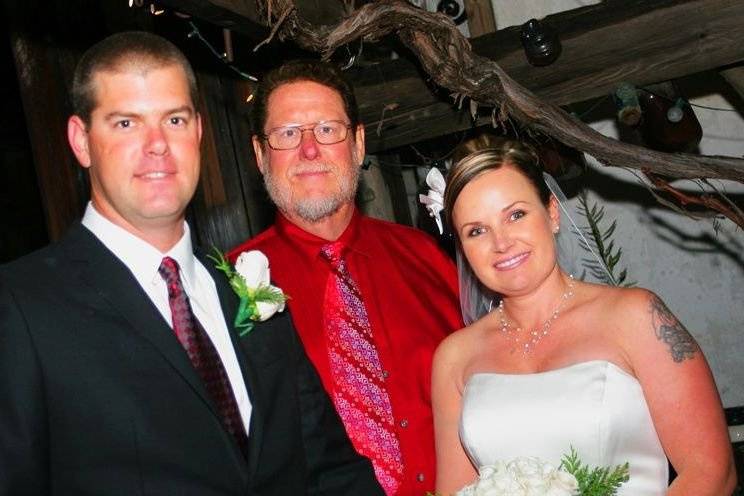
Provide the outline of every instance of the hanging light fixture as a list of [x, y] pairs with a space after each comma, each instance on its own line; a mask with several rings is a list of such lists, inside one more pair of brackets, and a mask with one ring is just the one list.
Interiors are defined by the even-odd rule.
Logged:
[[617, 108], [617, 117], [620, 122], [628, 126], [636, 126], [640, 121], [642, 116], [642, 112], [638, 96], [638, 92], [635, 86], [629, 83], [620, 83], [615, 91], [614, 96]]
[[643, 119], [640, 127], [643, 138], [647, 146], [654, 149], [667, 152], [689, 152], [695, 150], [702, 137], [702, 128], [691, 106], [683, 98], [668, 98], [646, 91], [640, 91], [639, 98], [643, 112]]
[[554, 62], [560, 54], [562, 49], [561, 43], [555, 31], [545, 24], [535, 19], [531, 19], [521, 26], [521, 40], [528, 62], [534, 66], [545, 66]]

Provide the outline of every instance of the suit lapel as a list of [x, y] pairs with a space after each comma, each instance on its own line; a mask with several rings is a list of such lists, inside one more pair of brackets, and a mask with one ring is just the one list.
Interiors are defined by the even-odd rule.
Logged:
[[[292, 352], [287, 349], [287, 343], [281, 338], [287, 331], [281, 327], [288, 314], [284, 313], [276, 315], [264, 322], [257, 322], [252, 331], [239, 339], [237, 346], [244, 352], [247, 359], [247, 381], [251, 386], [251, 400], [253, 405], [248, 452], [249, 472], [253, 478], [259, 467], [258, 462], [262, 457], [262, 452], [266, 430], [265, 426], [272, 408], [276, 408], [278, 389], [284, 374], [293, 374], [292, 365], [287, 363], [286, 357]], [[284, 398], [283, 401], [292, 401], [294, 398]]]
[[213, 261], [209, 260], [198, 248], [195, 255], [207, 269], [215, 282], [223, 313], [232, 343], [240, 366], [251, 403], [252, 410], [248, 432], [248, 448], [247, 459], [250, 479], [255, 480], [254, 476], [257, 470], [261, 447], [263, 443], [266, 408], [261, 384], [265, 384], [260, 365], [261, 357], [269, 352], [260, 342], [251, 347], [247, 344], [253, 341], [252, 335], [262, 323], [257, 323], [253, 330], [247, 335], [240, 336], [241, 330], [234, 327], [234, 318], [237, 313], [239, 303], [239, 299], [232, 289], [227, 280], [227, 276], [215, 267]]
[[89, 231], [78, 223], [73, 228], [63, 244], [69, 258], [79, 269], [80, 278], [96, 295], [104, 300], [128, 322], [134, 332], [150, 343], [191, 387], [219, 420], [219, 415], [215, 409], [202, 382], [170, 327], [125, 265], [117, 258]]
[[286, 312], [279, 314], [264, 322], [256, 322], [253, 329], [247, 334], [240, 336], [240, 330], [235, 328], [233, 321], [238, 309], [239, 299], [230, 286], [225, 275], [214, 267], [213, 261], [207, 260], [204, 254], [197, 250], [196, 256], [205, 265], [215, 281], [227, 326], [242, 370], [252, 407], [250, 426], [248, 434], [248, 455], [249, 473], [253, 481], [257, 470], [265, 433], [266, 414], [274, 394], [273, 388], [281, 374], [286, 372], [286, 365], [282, 360], [287, 350], [275, 344], [282, 333], [281, 325], [285, 325]]

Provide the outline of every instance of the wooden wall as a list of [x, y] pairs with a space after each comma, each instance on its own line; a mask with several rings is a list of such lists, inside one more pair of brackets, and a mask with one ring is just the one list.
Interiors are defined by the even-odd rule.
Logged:
[[224, 250], [233, 246], [264, 229], [273, 221], [274, 211], [263, 187], [261, 176], [256, 165], [250, 139], [250, 130], [246, 98], [252, 91], [252, 85], [246, 82], [223, 78], [213, 75], [201, 73], [198, 78], [202, 103], [202, 114], [204, 129], [202, 144], [202, 164], [200, 184], [191, 207], [190, 218], [202, 245], [217, 247]]

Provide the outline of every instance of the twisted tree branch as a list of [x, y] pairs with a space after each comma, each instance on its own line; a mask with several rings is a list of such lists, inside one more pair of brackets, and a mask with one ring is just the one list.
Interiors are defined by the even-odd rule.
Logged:
[[[276, 13], [289, 13], [282, 21], [282, 26], [278, 33], [279, 39], [291, 39], [303, 48], [317, 52], [327, 59], [337, 48], [360, 38], [364, 41], [375, 41], [393, 32], [417, 56], [423, 68], [438, 85], [460, 95], [465, 95], [478, 104], [495, 108], [500, 118], [510, 117], [523, 126], [537, 130], [594, 157], [603, 165], [637, 169], [674, 179], [727, 179], [744, 183], [744, 160], [731, 157], [694, 155], [681, 153], [665, 153], [621, 142], [604, 136], [552, 103], [541, 100], [506, 74], [497, 63], [474, 53], [470, 45], [447, 16], [422, 10], [403, 0], [380, 0], [364, 5], [334, 26], [312, 26], [298, 16], [293, 0], [258, 0], [271, 24], [278, 19]], [[716, 202], [709, 206], [744, 227], [742, 219]], [[271, 4], [271, 14], [266, 8]]]

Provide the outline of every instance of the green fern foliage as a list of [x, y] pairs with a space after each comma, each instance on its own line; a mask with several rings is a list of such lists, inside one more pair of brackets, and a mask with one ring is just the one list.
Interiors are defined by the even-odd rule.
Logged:
[[579, 494], [582, 496], [611, 496], [616, 495], [619, 487], [625, 482], [629, 481], [629, 465], [627, 462], [613, 468], [607, 467], [599, 467], [591, 468], [587, 465], [582, 464], [579, 458], [577, 451], [572, 446], [569, 453], [562, 458], [561, 468], [572, 474], [577, 480], [579, 487]]
[[622, 255], [622, 248], [616, 246], [612, 238], [617, 226], [617, 221], [613, 220], [607, 228], [603, 228], [601, 224], [604, 220], [605, 212], [604, 207], [590, 201], [585, 191], [578, 196], [579, 206], [579, 212], [586, 218], [587, 226], [580, 228], [590, 246], [586, 246], [583, 242], [581, 247], [590, 252], [594, 252], [602, 261], [601, 263], [593, 257], [581, 259], [583, 266], [590, 271], [593, 276], [606, 284], [629, 287], [636, 284], [627, 280], [627, 269], [623, 269], [618, 272], [618, 263]]

